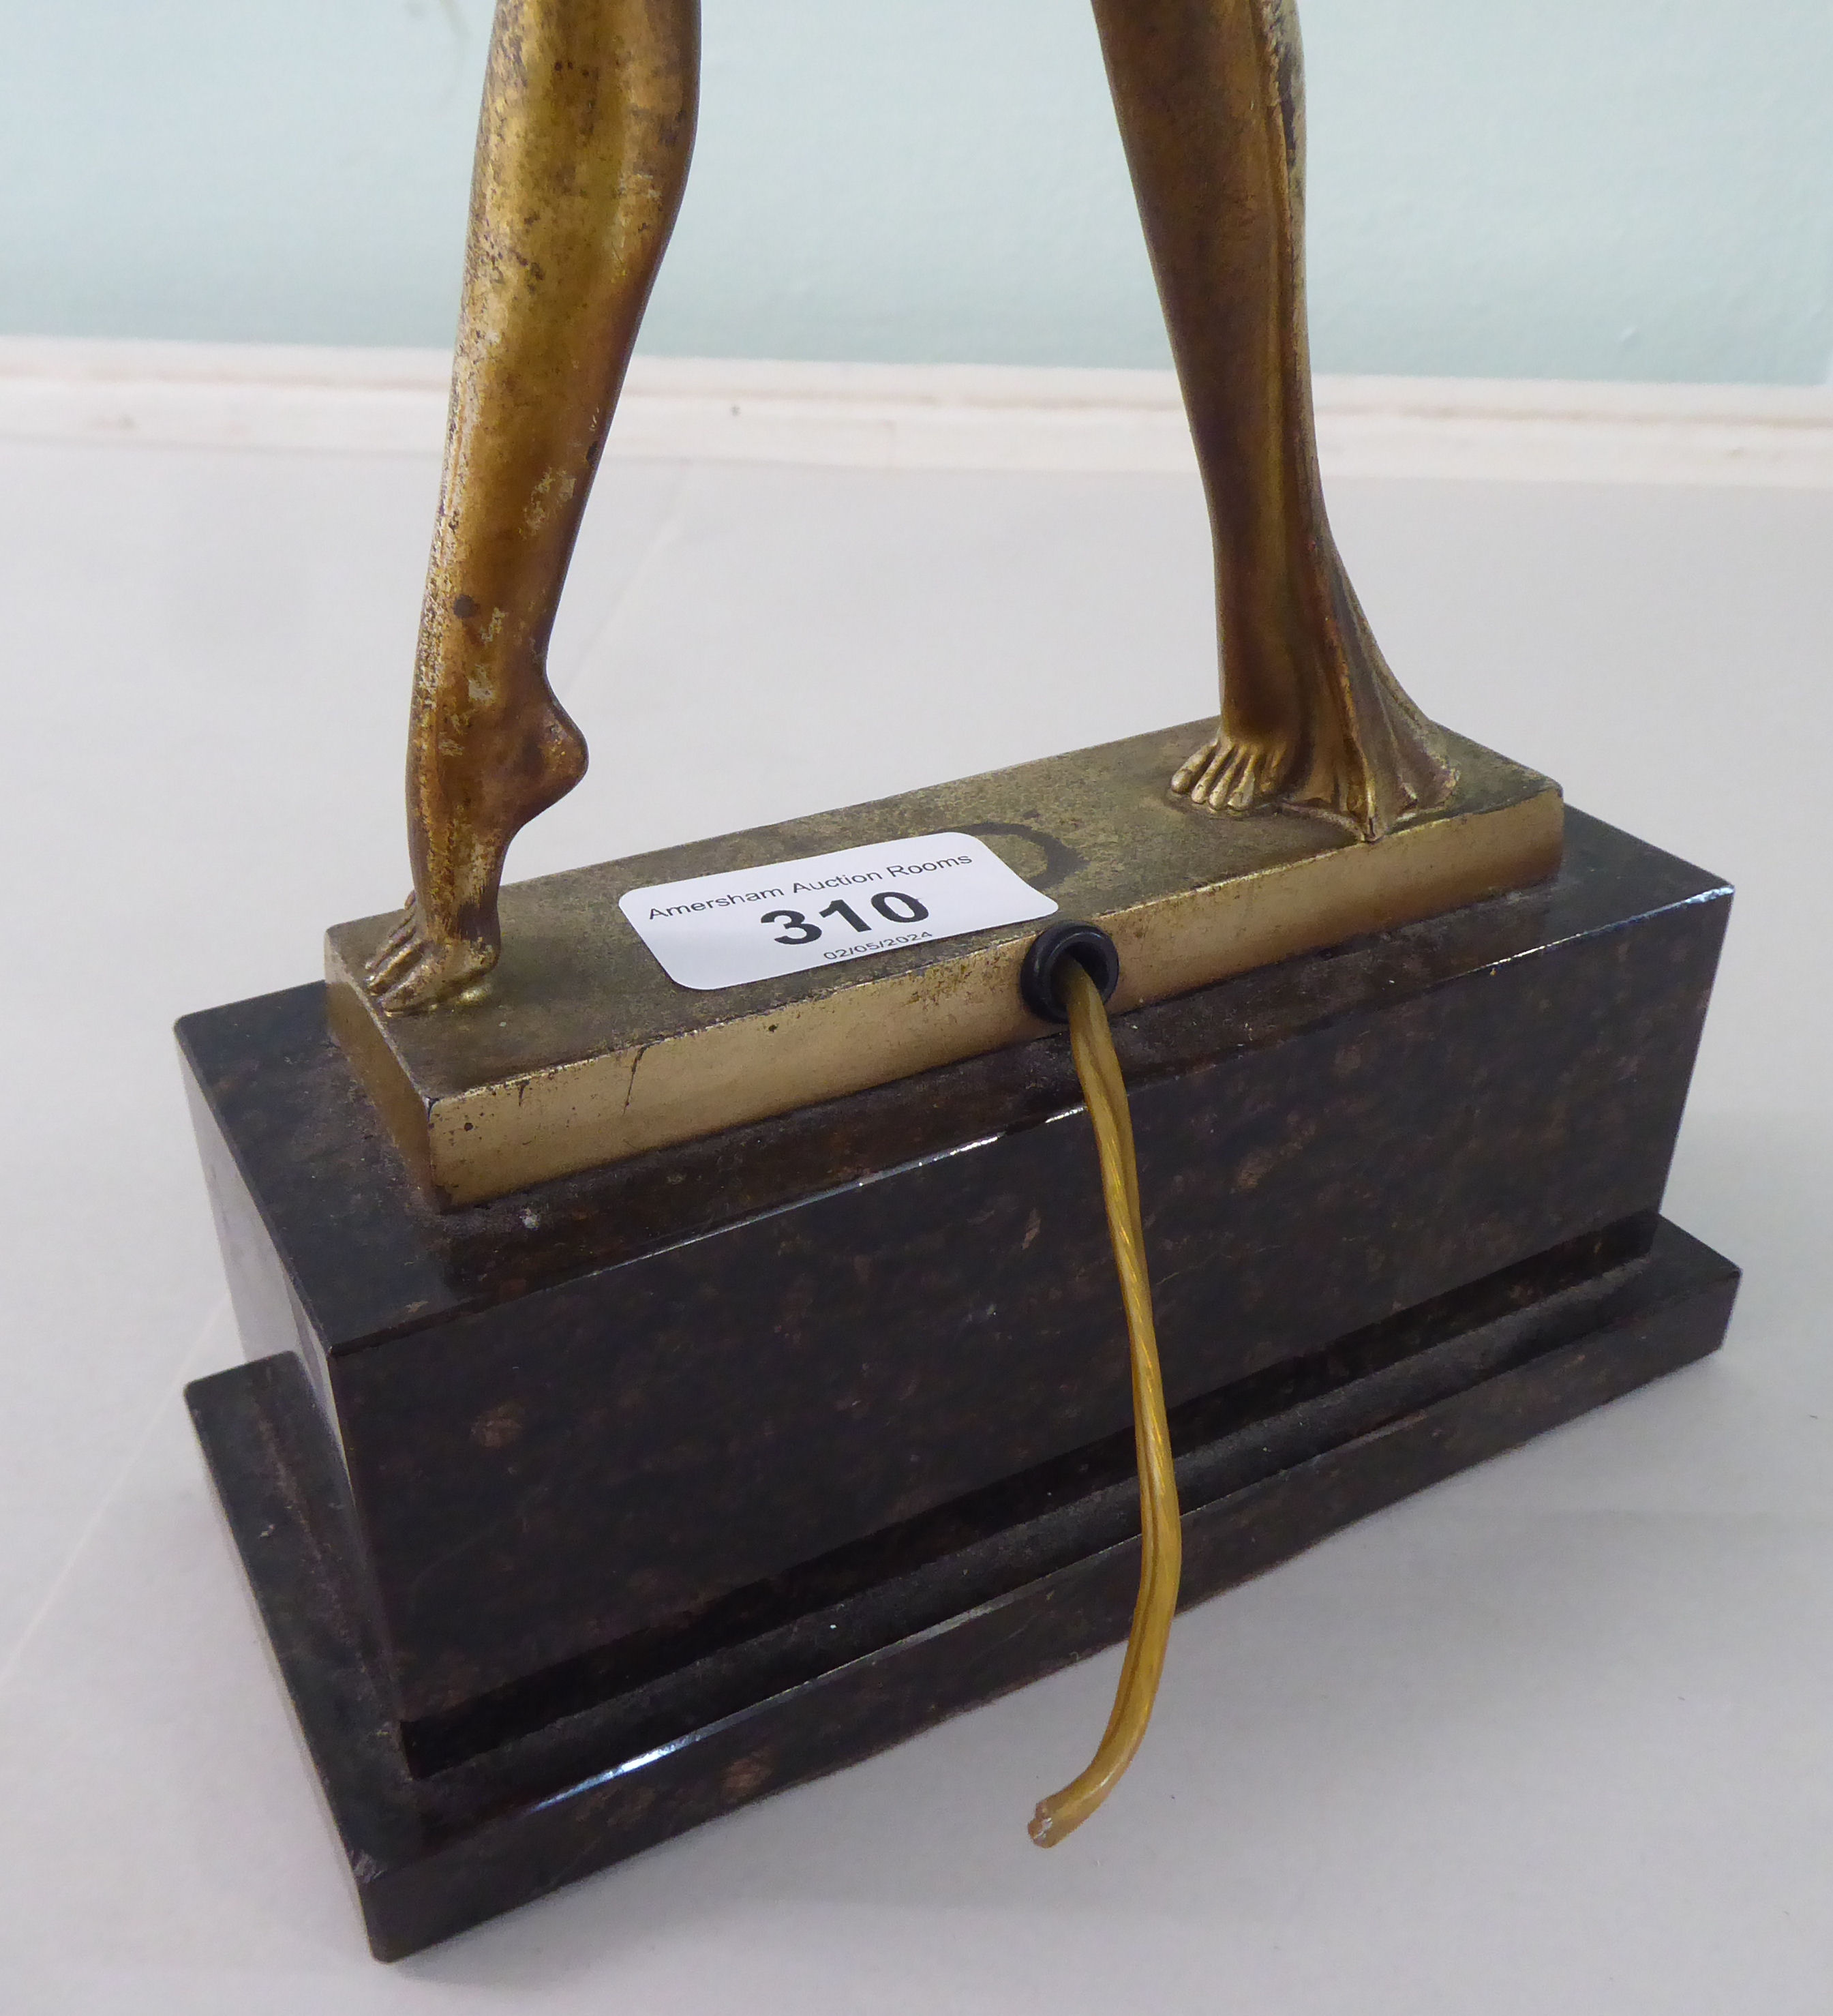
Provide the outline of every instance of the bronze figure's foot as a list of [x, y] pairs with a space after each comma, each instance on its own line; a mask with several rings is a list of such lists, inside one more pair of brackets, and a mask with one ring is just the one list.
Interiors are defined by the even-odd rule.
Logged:
[[1308, 751], [1303, 743], [1231, 735], [1223, 725], [1195, 751], [1170, 779], [1171, 790], [1214, 812], [1242, 815], [1280, 806], [1332, 819], [1351, 827], [1364, 840], [1378, 840], [1411, 817], [1434, 809], [1445, 803], [1456, 783], [1456, 772], [1447, 761], [1431, 726], [1390, 686], [1397, 707], [1364, 740], [1329, 739], [1329, 746]]
[[1288, 797], [1287, 781], [1297, 766], [1293, 751], [1278, 743], [1258, 744], [1228, 737], [1218, 723], [1217, 733], [1206, 741], [1174, 774], [1171, 790], [1215, 811], [1245, 813]]
[[1345, 746], [1327, 757], [1283, 740], [1231, 736], [1221, 724], [1173, 776], [1170, 790], [1213, 812], [1243, 815], [1279, 806], [1334, 819], [1348, 826], [1364, 840], [1378, 840], [1407, 819], [1442, 806], [1456, 784], [1456, 772], [1445, 759], [1429, 723], [1417, 717], [1388, 725], [1371, 749]]
[[383, 1012], [392, 1014], [415, 1012], [455, 998], [481, 979], [496, 962], [499, 949], [483, 941], [437, 938], [428, 932], [421, 919], [416, 899], [411, 894], [392, 932], [364, 970], [365, 983]]
[[[550, 694], [509, 750], [484, 751], [477, 733], [455, 734], [449, 751], [436, 733], [415, 743], [422, 772], [411, 779], [412, 794], [420, 810], [418, 887], [390, 934], [365, 969], [365, 984], [383, 1013], [416, 1013], [462, 997], [479, 984], [496, 963], [501, 948], [496, 905], [505, 855], [516, 833], [572, 789], [587, 769], [586, 743], [572, 721]], [[475, 795], [454, 804], [453, 784]]]
[[[1365, 840], [1378, 840], [1408, 818], [1443, 805], [1457, 781], [1438, 733], [1404, 692], [1389, 669], [1340, 563], [1325, 555], [1317, 560], [1292, 560], [1290, 577], [1304, 583], [1292, 615], [1260, 610], [1237, 631], [1224, 622], [1225, 705], [1217, 729], [1174, 774], [1170, 789], [1213, 812], [1243, 814], [1278, 804], [1345, 823]], [[1231, 724], [1228, 695], [1237, 690], [1246, 697], [1246, 709], [1275, 725], [1259, 731]]]

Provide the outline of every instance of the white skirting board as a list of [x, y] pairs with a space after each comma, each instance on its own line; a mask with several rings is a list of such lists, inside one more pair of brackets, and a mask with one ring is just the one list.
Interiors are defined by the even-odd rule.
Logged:
[[[1192, 452], [1175, 381], [1169, 373], [991, 366], [862, 365], [639, 358], [632, 367], [609, 448], [621, 458], [767, 462], [854, 467], [1188, 473]], [[1329, 476], [1817, 488], [1833, 487], [1833, 389], [1322, 376], [1316, 382], [1321, 454]], [[0, 439], [376, 454], [433, 454], [443, 439], [450, 358], [440, 351], [99, 341], [0, 337]]]

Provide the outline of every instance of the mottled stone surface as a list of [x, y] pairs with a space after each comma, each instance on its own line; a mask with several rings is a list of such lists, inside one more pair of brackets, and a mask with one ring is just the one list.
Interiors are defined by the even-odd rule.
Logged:
[[[1061, 1036], [466, 1211], [435, 1214], [415, 1191], [323, 1027], [322, 990], [312, 986], [187, 1018], [179, 1031], [249, 1354], [295, 1351], [337, 1433], [346, 1475], [314, 1516], [354, 1562], [355, 1602], [385, 1647], [374, 1670], [419, 1767], [428, 1771], [544, 1714], [569, 1689], [614, 1687], [771, 1608], [782, 1581], [1123, 1435], [1130, 1415], [1123, 1326], [1100, 1211], [1092, 1145]], [[1713, 879], [1575, 812], [1562, 874], [1550, 885], [1250, 974], [1122, 1018], [1116, 1035], [1132, 1090], [1168, 1390], [1183, 1405], [1271, 1376], [1421, 1305], [1590, 1238], [1593, 1269], [1631, 1256], [1660, 1201], [1730, 896]]]
[[[400, 1957], [758, 1797], [843, 1766], [1124, 1636], [1137, 1586], [1138, 1511], [1129, 1437], [1114, 1437], [819, 1561], [684, 1626], [555, 1678], [539, 1726], [518, 1729], [512, 1702], [437, 1771], [409, 1769], [385, 1663], [364, 1636], [365, 1575], [346, 1528], [324, 1514], [342, 1491], [341, 1467], [297, 1357], [282, 1353], [196, 1383], [187, 1395], [213, 1478], [329, 1804], [378, 1957]], [[1671, 1226], [1637, 1222], [1568, 1245], [1180, 1409], [1173, 1424], [1184, 1532], [1184, 1601], [1195, 1602], [1272, 1565], [1348, 1522], [1712, 1351], [1724, 1334], [1736, 1270]]]

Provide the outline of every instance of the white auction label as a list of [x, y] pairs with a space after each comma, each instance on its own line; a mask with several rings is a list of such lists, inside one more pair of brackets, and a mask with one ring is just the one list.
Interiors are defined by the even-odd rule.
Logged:
[[978, 838], [957, 832], [865, 845], [805, 859], [634, 890], [620, 898], [620, 909], [672, 980], [689, 989], [711, 991], [840, 963], [913, 945], [1052, 915], [1058, 905], [1031, 887]]

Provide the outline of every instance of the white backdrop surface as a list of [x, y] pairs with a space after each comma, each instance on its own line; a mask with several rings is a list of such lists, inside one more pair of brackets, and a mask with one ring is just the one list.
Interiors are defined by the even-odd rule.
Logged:
[[[1833, 724], [1833, 491], [1352, 481], [1334, 489], [1341, 537], [1396, 666], [1429, 711], [1562, 779], [1574, 802], [1731, 877], [1741, 891], [1668, 1210], [1749, 1270], [1729, 1347], [1721, 1356], [1378, 1517], [1181, 1620], [1149, 1744], [1099, 1821], [1048, 1857], [1024, 1838], [1033, 1800], [1080, 1765], [1112, 1690], [1114, 1654], [958, 1720], [853, 1772], [777, 1798], [391, 1971], [373, 1964], [208, 1495], [178, 1389], [236, 1355], [167, 1030], [177, 1013], [311, 977], [324, 923], [382, 907], [404, 887], [398, 776], [405, 684], [436, 470], [428, 458], [0, 444], [9, 861], [5, 1405], [0, 1449], [0, 2007], [23, 2016], [408, 2011], [1281, 2011], [1282, 2016], [1539, 2016], [1547, 2010], [1821, 2016], [1833, 1956], [1833, 1353], [1824, 762]], [[588, 783], [518, 844], [511, 872], [530, 873], [879, 794], [1192, 717], [1213, 699], [1206, 538], [1187, 477], [871, 470], [634, 462], [609, 466], [555, 643], [557, 682], [595, 746]]]

